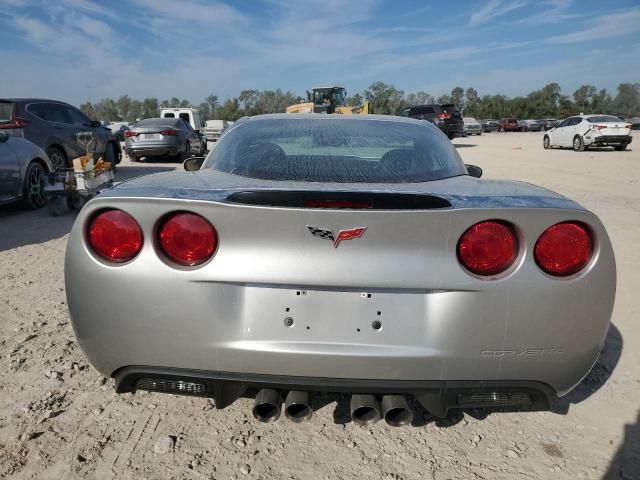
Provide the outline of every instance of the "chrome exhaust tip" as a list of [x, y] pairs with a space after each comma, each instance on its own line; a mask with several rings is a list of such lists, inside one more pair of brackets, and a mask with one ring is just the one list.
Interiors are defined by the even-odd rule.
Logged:
[[381, 405], [384, 419], [391, 426], [398, 427], [410, 424], [413, 420], [413, 413], [405, 397], [401, 395], [385, 395], [382, 399]]
[[271, 389], [261, 389], [256, 396], [252, 413], [255, 419], [263, 423], [271, 423], [276, 421], [280, 417], [281, 411], [281, 403], [282, 403], [280, 395], [278, 391]]
[[295, 423], [301, 423], [310, 420], [313, 415], [313, 410], [311, 405], [309, 392], [297, 391], [290, 391], [287, 395], [285, 401], [285, 417]]
[[367, 426], [378, 422], [381, 418], [381, 413], [380, 404], [374, 395], [352, 395], [350, 406], [351, 417], [356, 424], [362, 426]]

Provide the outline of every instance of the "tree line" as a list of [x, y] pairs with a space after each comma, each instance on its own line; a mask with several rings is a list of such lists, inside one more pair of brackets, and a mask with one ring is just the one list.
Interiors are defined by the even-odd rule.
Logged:
[[[500, 94], [480, 96], [474, 88], [454, 87], [450, 93], [436, 97], [424, 91], [405, 94], [405, 92], [382, 82], [374, 82], [364, 91], [348, 97], [347, 102], [350, 106], [362, 105], [365, 101], [370, 102], [373, 112], [380, 114], [396, 114], [408, 106], [433, 103], [453, 103], [468, 116], [482, 119], [512, 117], [523, 119], [562, 118], [581, 113], [596, 113], [609, 114], [627, 118], [640, 115], [640, 83], [622, 83], [618, 85], [615, 95], [591, 85], [582, 85], [570, 95], [564, 94], [558, 83], [551, 83], [526, 95], [512, 98]], [[211, 94], [196, 106], [203, 119], [236, 120], [244, 116], [284, 112], [288, 106], [305, 100], [292, 91], [274, 90], [243, 90], [240, 95], [220, 102], [217, 95]], [[133, 122], [139, 119], [157, 117], [161, 107], [192, 107], [191, 101], [175, 97], [161, 101], [157, 98], [132, 99], [126, 94], [116, 100], [105, 98], [96, 103], [85, 102], [79, 108], [93, 119], [104, 121], [124, 121]]]

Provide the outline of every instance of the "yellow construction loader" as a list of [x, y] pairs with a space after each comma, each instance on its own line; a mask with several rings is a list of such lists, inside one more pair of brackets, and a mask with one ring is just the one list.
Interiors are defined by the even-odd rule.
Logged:
[[352, 107], [346, 105], [347, 94], [345, 87], [335, 86], [328, 86], [326, 87], [314, 87], [311, 92], [307, 91], [307, 102], [297, 104], [287, 107], [286, 113], [316, 113], [339, 114], [349, 115], [360, 114], [371, 114], [369, 102], [365, 102], [364, 105]]

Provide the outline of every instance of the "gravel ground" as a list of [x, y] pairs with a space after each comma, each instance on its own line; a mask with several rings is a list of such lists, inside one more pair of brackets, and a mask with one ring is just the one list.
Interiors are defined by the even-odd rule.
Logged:
[[[459, 413], [439, 422], [420, 410], [414, 426], [394, 429], [381, 422], [366, 429], [354, 425], [345, 414], [345, 399], [317, 398], [319, 408], [311, 422], [296, 425], [283, 420], [271, 425], [258, 424], [250, 415], [251, 400], [241, 399], [226, 410], [215, 410], [209, 400], [148, 393], [114, 395], [112, 381], [101, 377], [88, 363], [75, 341], [64, 297], [63, 258], [68, 232], [74, 219], [72, 212], [54, 219], [45, 211], [27, 212], [16, 206], [0, 208], [0, 405], [0, 478], [47, 478], [304, 479], [350, 478], [375, 479], [505, 479], [509, 478], [598, 479], [640, 479], [640, 386], [639, 331], [640, 301], [637, 293], [640, 282], [640, 150], [638, 135], [629, 152], [542, 150], [541, 133], [492, 134], [454, 140], [465, 162], [480, 165], [488, 178], [513, 178], [539, 184], [575, 199], [601, 216], [611, 236], [618, 261], [618, 291], [612, 326], [601, 358], [584, 382], [557, 405], [554, 412], [484, 413], [479, 411]], [[117, 175], [121, 178], [177, 167], [172, 163], [131, 164], [125, 159]]]

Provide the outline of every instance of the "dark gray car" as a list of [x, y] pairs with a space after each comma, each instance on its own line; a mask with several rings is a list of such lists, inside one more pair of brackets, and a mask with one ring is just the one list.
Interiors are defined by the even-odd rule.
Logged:
[[125, 151], [132, 161], [137, 161], [142, 157], [167, 156], [176, 156], [182, 161], [193, 154], [203, 155], [206, 149], [206, 142], [183, 118], [150, 118], [141, 121], [130, 127], [130, 129], [124, 132], [125, 142]]
[[53, 166], [57, 170], [64, 167], [70, 167], [72, 159], [86, 154], [86, 146], [79, 141], [77, 135], [91, 133], [95, 141], [89, 146], [91, 150], [102, 156], [113, 165], [119, 163], [121, 155], [120, 146], [111, 131], [103, 126], [98, 121], [93, 121], [78, 109], [66, 103], [53, 100], [29, 98], [0, 99], [0, 130], [5, 130], [9, 135], [23, 137], [45, 150]]
[[46, 203], [42, 189], [42, 176], [51, 171], [52, 167], [46, 154], [43, 150], [31, 142], [22, 138], [10, 136], [4, 131], [0, 131], [0, 204], [10, 203], [17, 200], [22, 200], [26, 207], [33, 209], [42, 208]]

